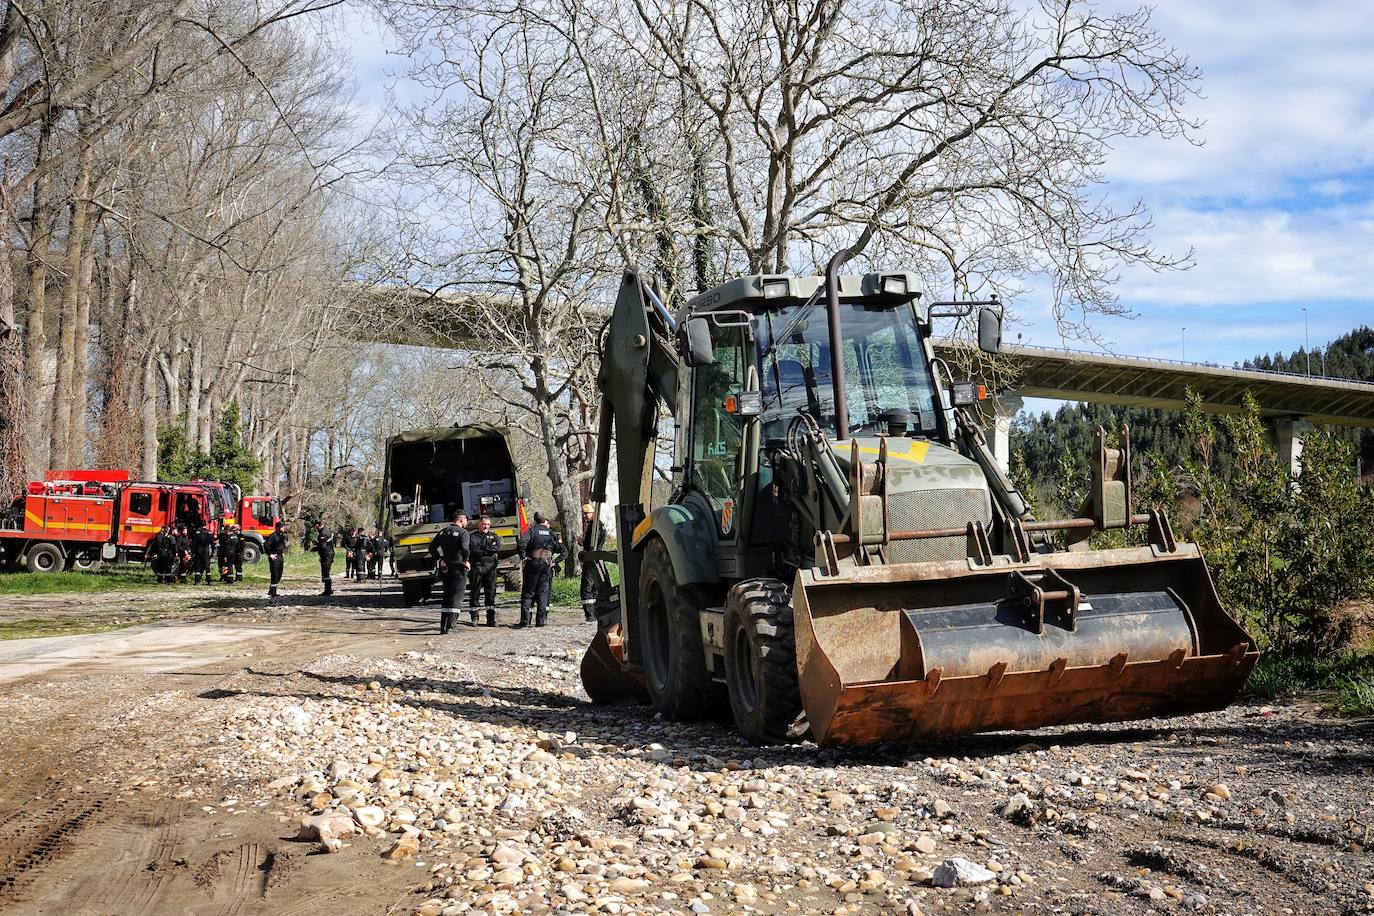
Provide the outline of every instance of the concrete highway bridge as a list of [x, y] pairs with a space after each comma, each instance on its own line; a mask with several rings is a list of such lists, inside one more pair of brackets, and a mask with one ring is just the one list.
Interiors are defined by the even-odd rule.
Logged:
[[[1180, 409], [1187, 405], [1185, 393], [1190, 389], [1200, 397], [1204, 410], [1221, 414], [1241, 412], [1244, 394], [1248, 391], [1259, 404], [1261, 415], [1272, 420], [1280, 456], [1296, 469], [1303, 433], [1315, 424], [1374, 428], [1374, 384], [1342, 379], [1209, 364], [1051, 348], [1008, 346], [1002, 351], [1013, 358], [1020, 369], [1018, 389], [1001, 397], [1003, 417], [989, 433], [990, 442], [1004, 466], [1009, 452], [1009, 419], [1020, 409], [1023, 397], [1031, 397], [1163, 409]], [[949, 357], [969, 346], [958, 342], [941, 342], [936, 349]]]
[[[1000, 396], [1000, 417], [988, 431], [991, 445], [1005, 468], [1009, 454], [1010, 421], [1028, 397], [1177, 410], [1186, 406], [1185, 392], [1190, 389], [1200, 395], [1203, 409], [1220, 414], [1241, 412], [1244, 393], [1249, 391], [1260, 406], [1261, 414], [1272, 421], [1281, 457], [1296, 469], [1303, 433], [1317, 423], [1374, 429], [1374, 384], [1334, 378], [1105, 353], [1009, 345], [1002, 351], [1014, 359], [1020, 371], [1018, 388]], [[453, 322], [453, 310], [462, 306], [462, 294], [429, 295], [418, 291], [402, 294], [411, 300], [405, 308], [395, 308], [397, 292], [367, 293], [376, 309], [364, 309], [378, 318], [365, 324], [363, 335], [379, 342], [462, 349], [470, 340]], [[946, 357], [957, 356], [970, 345], [959, 341], [939, 341], [935, 350]]]

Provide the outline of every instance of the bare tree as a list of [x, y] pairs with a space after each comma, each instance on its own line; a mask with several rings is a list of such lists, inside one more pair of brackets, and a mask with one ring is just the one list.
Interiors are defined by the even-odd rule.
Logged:
[[411, 233], [417, 242], [401, 253], [406, 275], [445, 296], [437, 299], [468, 341], [471, 390], [487, 395], [487, 407], [532, 433], [541, 444], [556, 515], [564, 532], [578, 530], [577, 484], [586, 467], [585, 441], [595, 416], [587, 415], [606, 277], [616, 262], [613, 236], [607, 233], [602, 170], [586, 159], [584, 131], [594, 126], [581, 109], [585, 96], [574, 51], [554, 33], [523, 17], [473, 15], [457, 11], [434, 18], [423, 4], [388, 6], [391, 22], [414, 52], [441, 35], [447, 46], [443, 62], [432, 64], [417, 56], [412, 76], [433, 86], [444, 101], [438, 106], [417, 105], [405, 111], [402, 155], [413, 180], [429, 194], [441, 188], [437, 207], [419, 212], [427, 231]]
[[[1118, 268], [1130, 263], [1161, 270], [1187, 263], [1151, 247], [1149, 215], [1141, 204], [1118, 212], [1098, 194], [1101, 164], [1115, 139], [1138, 136], [1187, 137], [1195, 126], [1180, 109], [1197, 87], [1197, 71], [1151, 26], [1149, 9], [1107, 15], [1085, 0], [1045, 0], [1029, 9], [1010, 0], [819, 0], [710, 3], [699, 0], [559, 0], [538, 13], [552, 22], [577, 16], [581, 34], [602, 29], [618, 41], [569, 36], [620, 56], [593, 64], [604, 73], [624, 72], [630, 58], [643, 86], [659, 80], [685, 94], [687, 112], [701, 112], [712, 130], [704, 135], [693, 120], [672, 116], [685, 105], [671, 93], [640, 89], [661, 108], [630, 127], [650, 132], [636, 141], [658, 152], [652, 179], [673, 197], [669, 207], [643, 206], [644, 219], [678, 229], [687, 214], [709, 212], [720, 258], [732, 268], [752, 272], [813, 268], [840, 247], [926, 272], [932, 287], [965, 292], [1012, 287], [1021, 276], [1046, 275], [1052, 280], [1055, 315], [1064, 327], [1085, 331], [1092, 314], [1119, 312], [1111, 287]], [[710, 206], [694, 204], [684, 191], [708, 185]]]

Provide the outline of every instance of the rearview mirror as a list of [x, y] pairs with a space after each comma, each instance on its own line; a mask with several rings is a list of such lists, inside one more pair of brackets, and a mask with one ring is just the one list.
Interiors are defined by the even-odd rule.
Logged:
[[710, 336], [710, 328], [708, 319], [701, 317], [688, 319], [683, 326], [684, 353], [686, 364], [690, 367], [696, 368], [710, 365], [714, 362], [713, 349]]
[[979, 309], [978, 320], [978, 346], [984, 353], [995, 354], [1000, 353], [1002, 328], [1001, 316], [991, 308], [986, 308]]

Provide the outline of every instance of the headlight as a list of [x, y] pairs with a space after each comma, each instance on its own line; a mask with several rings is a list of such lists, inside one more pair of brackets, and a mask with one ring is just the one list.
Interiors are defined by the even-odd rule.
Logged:
[[790, 284], [788, 278], [779, 278], [775, 279], [767, 279], [763, 281], [763, 293], [765, 299], [783, 298], [788, 296], [790, 289]]
[[886, 276], [882, 277], [880, 285], [881, 291], [885, 294], [900, 296], [905, 296], [908, 291], [906, 276], [896, 276]]

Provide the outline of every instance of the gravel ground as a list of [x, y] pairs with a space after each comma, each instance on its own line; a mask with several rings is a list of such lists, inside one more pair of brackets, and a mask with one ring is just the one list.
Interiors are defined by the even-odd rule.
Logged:
[[1368, 744], [1371, 723], [1321, 719], [1313, 706], [1245, 707], [1183, 719], [975, 738], [941, 747], [831, 751], [810, 744], [764, 749], [743, 745], [724, 724], [667, 724], [642, 707], [597, 708], [584, 704], [576, 665], [591, 628], [561, 622], [544, 631], [466, 629], [390, 659], [325, 656], [262, 695], [249, 687], [223, 712], [221, 772], [268, 782], [279, 808], [326, 852], [360, 845], [387, 862], [409, 862], [418, 872], [412, 911], [423, 914], [552, 909], [628, 912], [985, 910], [1110, 913], [1171, 909], [1240, 913], [1374, 912], [1374, 865], [1368, 852], [1374, 763]]
[[[1372, 722], [1325, 719], [1315, 705], [1247, 706], [1182, 719], [983, 736], [933, 746], [836, 751], [806, 743], [778, 748], [749, 747], [723, 723], [666, 723], [642, 707], [593, 708], [582, 695], [576, 668], [591, 628], [563, 609], [545, 630], [467, 628], [439, 639], [430, 614], [372, 607], [375, 596], [361, 594], [327, 602], [245, 606], [212, 622], [265, 634], [228, 660], [222, 645], [205, 649], [214, 666], [140, 675], [127, 662], [13, 683], [0, 701], [0, 739], [23, 749], [0, 760], [0, 778], [36, 799], [11, 812], [0, 796], [0, 910], [13, 900], [15, 912], [413, 913], [518, 912], [830, 912], [1299, 913], [1374, 912]], [[5, 845], [44, 818], [65, 818], [61, 842]], [[6, 869], [23, 871], [6, 898]], [[105, 861], [124, 861], [116, 882]]]

